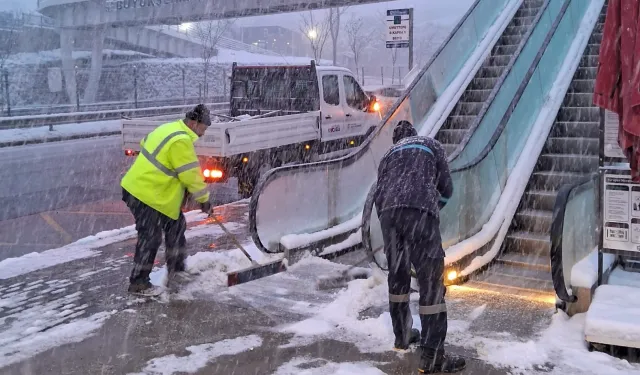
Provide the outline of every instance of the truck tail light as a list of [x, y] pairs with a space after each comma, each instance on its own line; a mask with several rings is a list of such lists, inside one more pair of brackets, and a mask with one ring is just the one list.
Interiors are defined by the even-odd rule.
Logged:
[[203, 172], [204, 177], [208, 179], [208, 178], [215, 179], [220, 179], [223, 177], [223, 173], [221, 170], [215, 169], [204, 169]]
[[125, 155], [128, 156], [132, 156], [133, 154], [133, 150], [127, 149], [125, 151]]

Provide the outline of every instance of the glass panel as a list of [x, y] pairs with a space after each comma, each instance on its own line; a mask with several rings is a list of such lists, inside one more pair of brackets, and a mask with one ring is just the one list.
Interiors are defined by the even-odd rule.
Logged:
[[597, 230], [598, 224], [597, 199], [597, 180], [592, 180], [591, 182], [573, 190], [568, 199], [565, 211], [562, 242], [562, 250], [563, 270], [565, 281], [565, 286], [570, 288], [571, 282], [571, 270], [575, 264], [586, 257], [599, 244], [599, 240]]
[[336, 75], [326, 75], [322, 77], [323, 93], [324, 100], [326, 104], [338, 106], [340, 104], [339, 89], [338, 76]]

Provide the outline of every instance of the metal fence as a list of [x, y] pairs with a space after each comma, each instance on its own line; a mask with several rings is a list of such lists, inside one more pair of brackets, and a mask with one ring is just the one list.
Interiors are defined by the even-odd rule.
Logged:
[[71, 73], [75, 78], [75, 85], [71, 90], [75, 89], [78, 95], [73, 96], [66, 84], [62, 70], [58, 67], [32, 66], [5, 69], [0, 76], [0, 116], [12, 116], [30, 114], [46, 114], [93, 110], [97, 107], [101, 109], [116, 108], [137, 108], [184, 104], [195, 101], [202, 102], [228, 96], [231, 67], [211, 64], [205, 76], [203, 65], [155, 64], [141, 64], [126, 64], [102, 69], [95, 96], [90, 95], [88, 86], [90, 73], [90, 68], [75, 68]]
[[389, 66], [373, 67], [370, 66], [366, 67], [361, 67], [353, 71], [362, 86], [375, 86], [398, 85], [405, 85], [404, 78], [409, 72], [408, 66]]

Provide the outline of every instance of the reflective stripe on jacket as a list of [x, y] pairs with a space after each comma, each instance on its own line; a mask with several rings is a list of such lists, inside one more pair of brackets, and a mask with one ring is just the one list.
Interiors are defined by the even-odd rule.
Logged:
[[141, 142], [141, 150], [133, 165], [122, 179], [121, 186], [139, 200], [174, 220], [178, 219], [186, 188], [196, 201], [200, 203], [208, 201], [209, 196], [195, 151], [194, 143], [199, 137], [180, 120], [175, 122], [165, 124], [160, 126], [150, 133]]

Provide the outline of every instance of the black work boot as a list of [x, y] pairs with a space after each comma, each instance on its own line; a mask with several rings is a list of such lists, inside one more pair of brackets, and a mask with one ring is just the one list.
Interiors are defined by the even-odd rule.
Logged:
[[401, 338], [396, 337], [394, 345], [394, 350], [407, 350], [411, 344], [412, 344], [416, 343], [420, 341], [420, 332], [418, 329], [412, 328], [410, 332], [409, 342], [407, 344], [403, 343]]
[[423, 348], [422, 350], [418, 372], [427, 374], [448, 373], [455, 373], [464, 370], [466, 367], [466, 362], [464, 358], [458, 356], [447, 354], [443, 350], [435, 351], [437, 350]]

